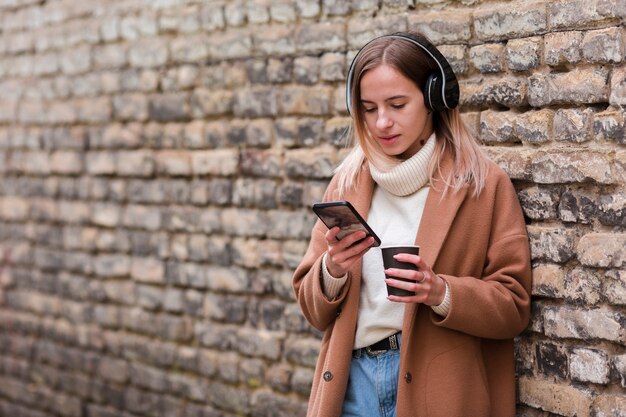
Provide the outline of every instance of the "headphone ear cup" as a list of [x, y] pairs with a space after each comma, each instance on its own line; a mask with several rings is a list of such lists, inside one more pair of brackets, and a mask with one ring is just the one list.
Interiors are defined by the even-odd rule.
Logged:
[[428, 76], [425, 87], [423, 92], [426, 106], [432, 111], [438, 112], [443, 111], [446, 107], [442, 95], [442, 89], [443, 81], [441, 77], [434, 73], [433, 73]]

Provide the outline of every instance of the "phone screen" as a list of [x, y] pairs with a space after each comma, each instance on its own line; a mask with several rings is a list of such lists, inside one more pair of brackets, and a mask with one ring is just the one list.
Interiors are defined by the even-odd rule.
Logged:
[[337, 226], [341, 229], [337, 236], [339, 240], [356, 231], [363, 231], [369, 236], [373, 236], [375, 240], [374, 246], [380, 246], [380, 240], [369, 226], [348, 201], [339, 201], [338, 202], [322, 203], [317, 203], [313, 205], [313, 210], [329, 229]]

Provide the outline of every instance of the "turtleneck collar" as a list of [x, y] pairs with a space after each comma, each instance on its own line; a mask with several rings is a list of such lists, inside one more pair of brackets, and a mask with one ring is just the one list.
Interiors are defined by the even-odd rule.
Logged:
[[428, 166], [434, 152], [436, 139], [434, 132], [429, 138], [426, 143], [416, 154], [387, 171], [382, 171], [378, 169], [369, 161], [369, 166], [372, 177], [375, 182], [384, 189], [394, 195], [399, 196], [405, 196], [414, 193], [424, 186], [429, 180]]

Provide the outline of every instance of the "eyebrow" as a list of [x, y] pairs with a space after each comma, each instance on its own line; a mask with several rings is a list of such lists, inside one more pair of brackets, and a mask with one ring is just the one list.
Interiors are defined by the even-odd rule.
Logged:
[[[409, 97], [405, 95], [397, 95], [388, 98], [384, 100], [385, 102], [392, 101], [397, 99], [401, 99]], [[374, 103], [373, 101], [361, 99], [361, 102], [364, 103]]]

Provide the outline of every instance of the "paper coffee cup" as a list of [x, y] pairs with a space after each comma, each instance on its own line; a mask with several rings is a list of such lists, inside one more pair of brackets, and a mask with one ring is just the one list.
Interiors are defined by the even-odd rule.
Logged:
[[[406, 253], [415, 255], [419, 255], [419, 246], [411, 245], [399, 245], [397, 246], [386, 246], [381, 248], [384, 266], [385, 270], [391, 268], [402, 269], [417, 270], [417, 266], [411, 263], [401, 262], [394, 259], [394, 255], [402, 253]], [[386, 285], [388, 295], [405, 296], [410, 296], [415, 295], [415, 292], [393, 287]], [[412, 280], [389, 276], [385, 274], [386, 278], [409, 282], [416, 282]]]

